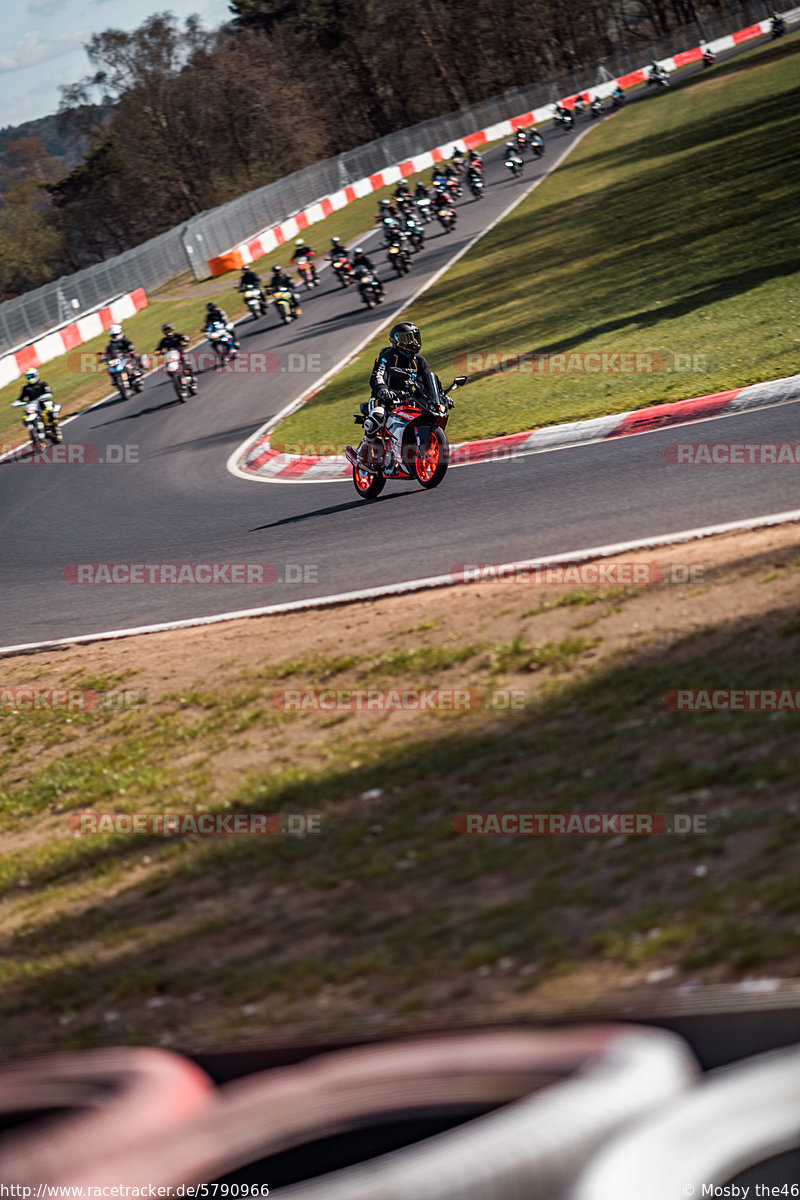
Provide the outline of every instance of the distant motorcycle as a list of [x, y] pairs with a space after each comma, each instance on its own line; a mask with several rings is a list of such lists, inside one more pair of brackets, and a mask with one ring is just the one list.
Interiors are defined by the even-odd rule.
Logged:
[[708, 67], [713, 66], [716, 60], [716, 56], [710, 49], [706, 49], [703, 53], [702, 58], [703, 67]]
[[[388, 478], [415, 479], [426, 489], [436, 488], [442, 481], [449, 465], [449, 446], [445, 429], [453, 402], [448, 394], [466, 382], [466, 376], [458, 376], [447, 389], [440, 390], [438, 399], [432, 402], [422, 395], [410, 379], [407, 388], [396, 396], [393, 406], [389, 409], [384, 426], [375, 439], [370, 464], [365, 467], [359, 465], [357, 451], [349, 444], [345, 449], [346, 457], [353, 467], [353, 480], [356, 491], [363, 499], [372, 499], [380, 495]], [[373, 402], [360, 404], [360, 413], [355, 416], [355, 424], [363, 425]]]
[[670, 84], [668, 72], [663, 68], [657, 67], [650, 70], [647, 80], [647, 85], [651, 86], [655, 85], [657, 89], [669, 87]]
[[624, 92], [621, 87], [617, 87], [617, 88], [612, 95], [612, 106], [614, 110], [621, 108], [625, 103], [625, 97]]
[[469, 170], [467, 177], [467, 184], [475, 200], [479, 200], [483, 197], [484, 189], [484, 182], [480, 172], [473, 170]]
[[408, 216], [405, 220], [402, 232], [406, 235], [414, 251], [417, 252], [423, 249], [425, 238], [421, 225], [412, 217]]
[[319, 279], [314, 265], [310, 257], [303, 255], [296, 259], [296, 266], [305, 287], [309, 290], [314, 287], [319, 285]]
[[[277, 288], [271, 293], [270, 298], [275, 305], [281, 320], [283, 324], [288, 324], [299, 316], [300, 312], [291, 292], [290, 288]], [[352, 276], [352, 263], [350, 269]]]
[[411, 257], [408, 248], [398, 241], [390, 244], [387, 248], [387, 260], [391, 265], [398, 277], [409, 272], [411, 268]]
[[603, 107], [602, 102], [599, 98], [595, 98], [590, 105], [590, 115], [593, 120], [603, 115]]
[[332, 259], [331, 264], [332, 268], [338, 279], [341, 287], [344, 288], [355, 282], [355, 278], [352, 264], [349, 258], [346, 254], [342, 253]]
[[573, 132], [575, 119], [572, 113], [567, 110], [563, 111], [557, 111], [554, 116], [554, 123], [560, 126], [565, 133]]
[[358, 288], [364, 303], [369, 310], [383, 301], [385, 293], [383, 287], [372, 271], [364, 270], [359, 274], [358, 281]]
[[58, 417], [62, 406], [54, 402], [51, 393], [46, 392], [37, 400], [19, 400], [11, 402], [13, 407], [23, 407], [25, 411], [23, 419], [34, 453], [43, 450], [48, 440], [55, 444], [60, 443], [63, 437]]
[[449, 233], [455, 226], [457, 218], [456, 210], [451, 205], [441, 204], [437, 206], [436, 216], [443, 228], [445, 233]]
[[511, 172], [514, 177], [520, 176], [523, 173], [524, 167], [523, 161], [516, 151], [509, 150], [505, 156], [504, 164]]
[[541, 157], [545, 151], [545, 145], [541, 136], [538, 132], [532, 131], [528, 133], [528, 144], [534, 157]]
[[786, 32], [786, 24], [784, 18], [776, 14], [771, 20], [770, 33], [772, 38], [783, 36]]
[[246, 288], [243, 294], [244, 301], [250, 312], [254, 320], [267, 314], [267, 303], [266, 298], [261, 288], [256, 286]]
[[234, 342], [234, 337], [223, 322], [214, 322], [206, 331], [206, 338], [213, 349], [218, 363], [224, 365], [232, 359], [235, 353]]
[[434, 216], [432, 203], [429, 197], [423, 196], [416, 200], [416, 205], [421, 217], [422, 221], [426, 224], [433, 220]]
[[184, 403], [190, 395], [195, 395], [197, 391], [197, 383], [191, 367], [180, 350], [176, 349], [169, 349], [165, 355], [165, 371], [172, 383], [178, 400]]
[[131, 391], [138, 393], [142, 391], [143, 368], [140, 356], [122, 353], [118, 355], [107, 357], [103, 355], [107, 368], [110, 381], [117, 390], [122, 400], [127, 400]]

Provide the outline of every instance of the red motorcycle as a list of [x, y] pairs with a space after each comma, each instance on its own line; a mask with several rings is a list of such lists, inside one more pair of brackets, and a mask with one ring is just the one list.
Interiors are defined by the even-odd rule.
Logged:
[[356, 281], [352, 263], [349, 258], [344, 252], [331, 259], [331, 265], [334, 272], [339, 280], [341, 287], [345, 288]]
[[[414, 385], [398, 395], [371, 447], [369, 464], [365, 466], [359, 464], [357, 450], [349, 445], [345, 447], [346, 457], [353, 467], [353, 480], [356, 491], [364, 499], [377, 498], [389, 478], [416, 479], [425, 490], [435, 488], [443, 481], [449, 462], [449, 445], [445, 431], [450, 411], [454, 406], [449, 394], [467, 381], [465, 376], [458, 376], [446, 390], [439, 385], [439, 400], [431, 402]], [[360, 405], [360, 413], [354, 416], [355, 423], [362, 426], [375, 402], [371, 400]]]

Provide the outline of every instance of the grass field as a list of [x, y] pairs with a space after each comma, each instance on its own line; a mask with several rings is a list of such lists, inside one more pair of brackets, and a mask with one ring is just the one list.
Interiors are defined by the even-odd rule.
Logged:
[[[501, 434], [701, 395], [797, 372], [800, 367], [800, 257], [794, 232], [800, 191], [800, 160], [793, 150], [800, 137], [799, 34], [767, 45], [621, 111], [594, 129], [563, 165], [484, 238], [406, 313], [423, 329], [423, 352], [446, 384], [456, 372], [472, 376], [448, 426], [451, 440]], [[365, 397], [371, 363], [385, 339], [384, 333], [318, 395], [280, 425], [272, 440], [276, 447], [340, 442], [350, 433], [352, 405]], [[496, 370], [502, 356], [525, 356], [519, 369]]]

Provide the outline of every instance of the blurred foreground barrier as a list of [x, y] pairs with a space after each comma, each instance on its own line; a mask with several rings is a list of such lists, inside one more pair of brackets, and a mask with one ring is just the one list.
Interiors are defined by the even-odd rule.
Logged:
[[[682, 1196], [744, 1195], [724, 1187], [740, 1172], [800, 1146], [800, 1046], [755, 1057], [717, 1071], [689, 1095], [653, 1114], [651, 1119], [616, 1138], [603, 1153], [589, 1163], [568, 1200], [677, 1200]], [[796, 1176], [769, 1190], [748, 1192], [752, 1195], [796, 1195], [800, 1183]]]
[[[506, 1030], [400, 1040], [325, 1053], [289, 1067], [260, 1072], [209, 1091], [208, 1079], [197, 1068], [157, 1051], [115, 1051], [41, 1060], [0, 1074], [0, 1102], [23, 1109], [74, 1108], [83, 1082], [88, 1112], [61, 1114], [5, 1134], [0, 1140], [0, 1180], [23, 1185], [157, 1186], [206, 1183], [242, 1170], [288, 1200], [450, 1200], [501, 1197], [505, 1200], [553, 1200], [609, 1137], [645, 1113], [662, 1108], [695, 1083], [700, 1071], [685, 1042], [670, 1032], [633, 1026], [606, 1025], [541, 1032]], [[270, 1181], [270, 1157], [298, 1148], [296, 1180], [322, 1170], [304, 1148], [319, 1140], [431, 1114], [463, 1122], [470, 1109], [495, 1110], [381, 1157], [275, 1190]], [[106, 1108], [96, 1107], [105, 1067], [111, 1088]], [[118, 1086], [127, 1062], [127, 1087]]]

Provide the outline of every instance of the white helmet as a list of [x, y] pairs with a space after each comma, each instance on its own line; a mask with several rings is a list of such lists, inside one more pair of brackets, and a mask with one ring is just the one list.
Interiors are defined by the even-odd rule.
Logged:
[[112, 324], [109, 329], [109, 332], [112, 337], [119, 337], [122, 333], [122, 328], [120, 324]]
[[248, 260], [244, 260], [242, 264], [242, 268], [244, 269], [248, 269], [252, 266], [252, 262]]

